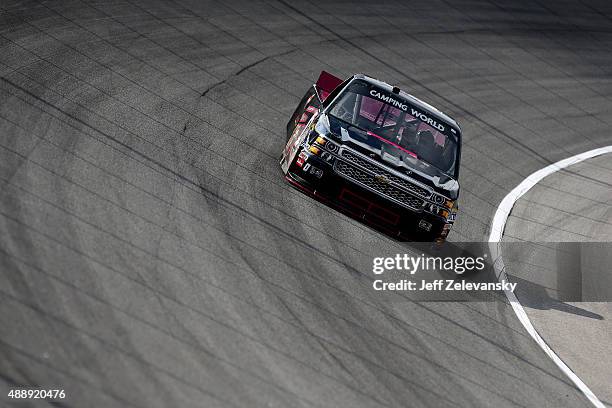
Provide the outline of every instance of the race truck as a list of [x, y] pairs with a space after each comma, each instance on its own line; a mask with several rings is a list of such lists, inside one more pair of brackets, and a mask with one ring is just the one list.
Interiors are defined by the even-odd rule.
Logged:
[[281, 168], [288, 182], [309, 195], [399, 240], [444, 242], [455, 220], [458, 208], [459, 185], [458, 181], [461, 144], [461, 130], [457, 122], [437, 109], [396, 87], [362, 74], [356, 74], [343, 81], [323, 70], [316, 83], [307, 91], [287, 125], [287, 142], [280, 159]]

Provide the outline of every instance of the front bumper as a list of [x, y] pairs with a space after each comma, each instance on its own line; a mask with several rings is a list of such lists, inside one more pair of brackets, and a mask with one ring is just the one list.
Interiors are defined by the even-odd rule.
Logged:
[[285, 177], [288, 182], [298, 189], [324, 203], [388, 235], [400, 240], [425, 241], [443, 241], [446, 237], [451, 226], [443, 217], [428, 213], [422, 209], [415, 210], [399, 205], [391, 199], [375, 192], [363, 185], [339, 175], [331, 164], [317, 156], [305, 152], [291, 164]]

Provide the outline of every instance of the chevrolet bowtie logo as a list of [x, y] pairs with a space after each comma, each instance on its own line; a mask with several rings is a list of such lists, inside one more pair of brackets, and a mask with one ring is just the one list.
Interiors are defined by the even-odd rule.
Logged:
[[374, 177], [377, 182], [384, 184], [389, 184], [390, 182], [389, 177], [388, 179], [385, 175], [379, 174], [381, 175], [377, 175]]

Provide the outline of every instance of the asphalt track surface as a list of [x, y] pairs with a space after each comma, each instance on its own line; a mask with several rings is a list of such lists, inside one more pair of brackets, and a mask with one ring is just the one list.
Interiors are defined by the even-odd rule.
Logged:
[[[611, 401], [612, 356], [607, 351], [612, 343], [612, 279], [610, 275], [612, 230], [612, 188], [603, 180], [612, 180], [611, 153], [570, 166], [571, 173], [561, 171], [548, 176], [518, 200], [506, 225], [505, 240], [510, 248], [504, 259], [512, 280], [518, 282], [517, 295], [532, 322], [541, 335], [556, 353], [591, 389], [602, 400]], [[538, 245], [524, 244], [537, 241]]]
[[384, 1], [373, 4], [344, 2], [231, 1], [220, 4], [198, 1], [86, 1], [40, 2], [4, 0], [0, 5], [0, 367], [2, 389], [24, 386], [66, 389], [68, 398], [54, 406], [213, 407], [400, 407], [582, 407], [589, 403], [526, 334], [503, 297], [471, 302], [415, 302], [403, 293], [394, 301], [376, 299], [370, 291], [371, 272], [362, 267], [382, 252], [413, 252], [411, 243], [397, 243], [297, 192], [284, 183], [276, 160], [285, 141], [284, 126], [299, 99], [323, 68], [342, 77], [360, 71], [395, 84], [451, 114], [462, 125], [465, 135], [461, 171], [461, 214], [450, 241], [485, 241], [492, 216], [500, 200], [527, 175], [557, 160], [610, 143], [612, 115], [612, 5], [608, 2], [414, 2]]

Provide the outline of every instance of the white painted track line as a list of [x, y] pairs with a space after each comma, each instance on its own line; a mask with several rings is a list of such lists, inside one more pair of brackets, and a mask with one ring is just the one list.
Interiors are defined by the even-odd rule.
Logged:
[[[612, 152], [612, 146], [606, 146], [579, 154], [557, 162], [531, 174], [508, 194], [504, 198], [497, 209], [493, 219], [491, 230], [488, 241], [492, 259], [494, 259], [494, 267], [498, 280], [507, 279], [505, 268], [503, 262], [500, 244], [508, 217], [515, 203], [536, 184], [547, 176], [567, 167], [591, 158]], [[605, 408], [605, 406], [589, 388], [561, 359], [547, 344], [534, 327], [514, 292], [506, 290], [505, 293], [517, 317], [530, 335], [543, 350], [555, 363], [574, 383], [596, 408]]]

